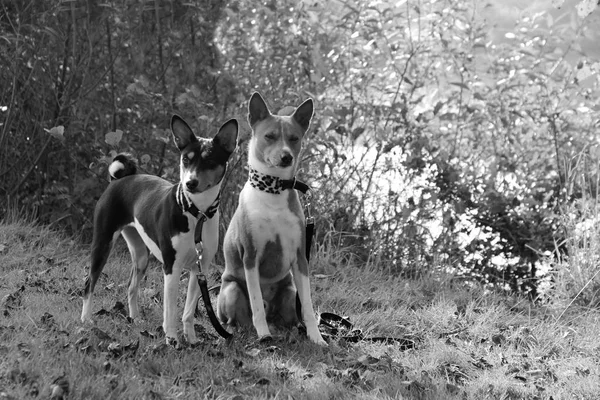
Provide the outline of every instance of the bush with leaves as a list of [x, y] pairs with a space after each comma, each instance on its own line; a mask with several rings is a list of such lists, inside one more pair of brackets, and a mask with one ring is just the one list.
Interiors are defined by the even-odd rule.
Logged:
[[177, 156], [173, 153], [168, 125], [171, 112], [176, 111], [185, 116], [200, 135], [210, 135], [232, 112], [231, 84], [220, 74], [217, 52], [212, 39], [223, 10], [224, 1], [178, 1], [91, 2], [79, 0], [65, 2], [28, 0], [21, 2], [1, 2], [0, 12], [0, 84], [4, 89], [0, 95], [0, 116], [0, 217], [13, 206], [43, 222], [69, 229], [73, 233], [89, 233], [94, 204], [106, 185], [106, 162], [115, 151], [131, 150], [141, 158], [143, 170], [170, 178], [177, 174]]
[[[414, 277], [437, 269], [450, 270], [471, 279], [535, 295], [535, 277], [541, 254], [565, 251], [561, 221], [561, 206], [595, 190], [571, 185], [575, 173], [591, 178], [594, 170], [580, 165], [575, 172], [574, 160], [599, 146], [595, 132], [600, 65], [582, 55], [575, 65], [567, 61], [581, 26], [556, 21], [546, 13], [522, 18], [501, 43], [491, 41], [488, 27], [478, 16], [475, 3], [458, 0], [424, 3], [350, 0], [343, 2], [296, 2], [285, 0], [260, 5], [248, 0], [189, 2], [164, 0], [98, 4], [76, 0], [68, 2], [34, 1], [2, 3], [0, 81], [6, 90], [1, 93], [0, 165], [2, 212], [15, 203], [42, 221], [70, 227], [72, 232], [88, 232], [94, 202], [105, 187], [106, 164], [115, 151], [130, 150], [139, 156], [144, 171], [175, 179], [177, 158], [170, 143], [167, 120], [174, 110], [186, 116], [200, 135], [209, 135], [224, 119], [235, 115], [244, 121], [246, 101], [253, 90], [261, 91], [274, 111], [313, 96], [318, 103], [312, 129], [307, 137], [301, 174], [316, 189], [314, 198], [321, 235], [339, 234], [341, 245], [352, 249], [352, 256], [381, 263], [392, 272]], [[226, 193], [237, 193], [246, 178], [243, 150], [232, 161]], [[234, 194], [223, 198], [224, 226], [237, 203]], [[565, 13], [584, 15], [594, 5], [584, 0]], [[249, 130], [242, 125], [242, 145]]]
[[598, 108], [597, 65], [583, 59], [578, 66], [567, 63], [568, 42], [579, 28], [554, 24], [545, 14], [520, 19], [504, 43], [492, 43], [485, 23], [477, 18], [475, 4], [461, 1], [427, 3], [346, 1], [342, 3], [299, 3], [288, 1], [261, 7], [245, 0], [231, 1], [218, 37], [226, 71], [239, 84], [242, 92], [258, 88], [281, 104], [294, 103], [307, 95], [317, 98], [317, 110], [312, 133], [308, 138], [303, 172], [315, 187], [321, 226], [345, 233], [344, 244], [355, 245], [357, 257], [379, 259], [393, 272], [414, 276], [439, 268], [450, 269], [470, 279], [536, 295], [536, 270], [541, 254], [555, 250], [562, 237], [557, 205], [565, 199], [565, 179], [572, 158], [594, 144], [594, 110]]

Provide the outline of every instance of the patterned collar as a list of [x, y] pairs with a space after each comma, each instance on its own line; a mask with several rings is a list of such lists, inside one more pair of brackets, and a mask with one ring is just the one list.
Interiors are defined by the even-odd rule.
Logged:
[[208, 207], [206, 211], [201, 211], [195, 206], [191, 200], [184, 191], [181, 182], [178, 185], [176, 196], [176, 202], [184, 212], [189, 212], [196, 218], [203, 222], [207, 220], [212, 218], [216, 213], [218, 209], [220, 202], [220, 191], [212, 204]]
[[305, 193], [309, 190], [309, 186], [303, 182], [299, 181], [294, 177], [291, 179], [282, 179], [278, 177], [264, 174], [259, 172], [250, 166], [249, 167], [249, 182], [252, 187], [267, 193], [275, 194], [279, 194], [288, 189], [295, 189]]

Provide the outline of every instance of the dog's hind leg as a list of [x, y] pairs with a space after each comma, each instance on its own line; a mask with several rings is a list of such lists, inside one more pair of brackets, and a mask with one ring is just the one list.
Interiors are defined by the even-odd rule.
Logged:
[[111, 250], [115, 238], [118, 237], [119, 231], [115, 232], [112, 236], [101, 235], [96, 231], [94, 234], [91, 253], [91, 265], [88, 275], [86, 279], [82, 297], [83, 299], [83, 304], [81, 318], [82, 322], [90, 322], [91, 320], [92, 297], [95, 286], [106, 263]]
[[222, 323], [232, 327], [236, 325], [245, 326], [252, 326], [252, 321], [249, 300], [243, 289], [238, 282], [229, 280], [223, 280], [218, 298], [217, 311], [217, 316]]
[[281, 282], [281, 286], [271, 303], [273, 307], [273, 312], [271, 315], [267, 314], [267, 321], [279, 326], [290, 327], [295, 325], [298, 323], [298, 319], [296, 309], [296, 296], [297, 292], [294, 286], [291, 274], [289, 274], [285, 281]]
[[132, 259], [132, 267], [129, 281], [128, 294], [128, 298], [129, 314], [132, 319], [136, 319], [140, 316], [138, 301], [139, 283], [144, 276], [149, 262], [149, 252], [141, 237], [134, 227], [128, 226], [123, 229], [121, 233], [127, 243]]

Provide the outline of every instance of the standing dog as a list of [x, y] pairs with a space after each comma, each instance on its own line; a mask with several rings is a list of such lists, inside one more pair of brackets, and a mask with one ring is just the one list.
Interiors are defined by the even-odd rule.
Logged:
[[308, 263], [305, 253], [305, 219], [298, 195], [293, 189], [302, 139], [310, 124], [313, 113], [313, 103], [311, 99], [304, 102], [289, 116], [272, 115], [260, 95], [254, 92], [249, 103], [249, 122], [253, 132], [249, 144], [249, 164], [250, 176], [239, 196], [239, 203], [225, 236], [223, 245], [226, 266], [222, 278], [222, 285], [218, 300], [218, 317], [226, 325], [254, 325], [260, 339], [270, 337], [270, 331], [266, 321], [287, 325], [296, 324], [296, 292], [300, 299], [302, 315], [310, 340], [321, 345], [326, 345], [318, 329], [311, 298], [308, 273]]
[[199, 219], [203, 220], [201, 235], [203, 248], [201, 272], [206, 272], [217, 250], [219, 219], [218, 205], [221, 186], [228, 159], [237, 146], [238, 125], [235, 119], [225, 122], [213, 139], [197, 138], [186, 122], [181, 117], [174, 115], [170, 123], [175, 143], [180, 151], [180, 183], [173, 184], [159, 177], [135, 173], [134, 162], [125, 155], [118, 155], [108, 169], [113, 180], [100, 198], [95, 209], [90, 271], [85, 283], [81, 321], [91, 321], [92, 293], [116, 238], [121, 234], [127, 243], [133, 262], [128, 291], [129, 315], [134, 319], [139, 316], [138, 299], [138, 286], [145, 273], [148, 263], [149, 250], [163, 264], [164, 278], [164, 297], [163, 326], [168, 344], [177, 344], [176, 316], [178, 285], [183, 268], [190, 267], [190, 275], [186, 301], [182, 320], [184, 334], [189, 344], [197, 341], [193, 324], [194, 312], [200, 292], [196, 277], [195, 229]]

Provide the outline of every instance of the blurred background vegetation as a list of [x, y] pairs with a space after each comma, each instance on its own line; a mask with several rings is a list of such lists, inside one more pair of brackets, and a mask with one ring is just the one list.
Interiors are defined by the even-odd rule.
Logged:
[[339, 0], [329, 1], [273, 0], [259, 3], [248, 0], [129, 0], [99, 2], [79, 0], [0, 0], [0, 216], [16, 210], [89, 242], [94, 204], [107, 185], [107, 164], [117, 151], [130, 151], [138, 157], [144, 171], [176, 181], [178, 159], [167, 124], [174, 111], [188, 120], [200, 136], [211, 136], [226, 119], [236, 116], [242, 124], [242, 145], [231, 161], [222, 209], [222, 228], [227, 226], [246, 176], [245, 145], [250, 130], [246, 122], [246, 101], [254, 90], [260, 91], [274, 110], [314, 97], [317, 109], [305, 146], [300, 176], [315, 188], [312, 204], [317, 220], [319, 245], [344, 250], [345, 262], [376, 263], [391, 273], [415, 278], [439, 273], [540, 299], [541, 293], [561, 292], [552, 298], [597, 305], [600, 300], [600, 224], [598, 218], [598, 165], [600, 158], [598, 129], [600, 66], [597, 44], [600, 20], [595, 0], [538, 0], [524, 5], [517, 1], [436, 0], [430, 1]]

